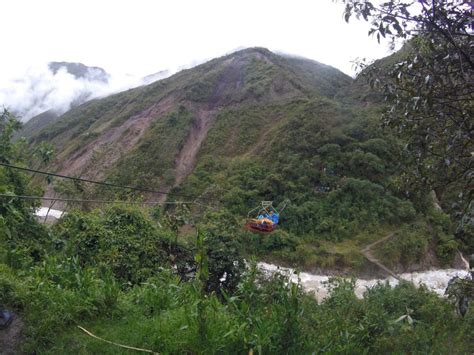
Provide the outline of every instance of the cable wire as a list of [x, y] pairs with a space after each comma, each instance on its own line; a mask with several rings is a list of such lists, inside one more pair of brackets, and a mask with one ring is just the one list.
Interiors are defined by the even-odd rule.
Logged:
[[[134, 190], [142, 192], [154, 193], [158, 194], [189, 198], [192, 199], [193, 197], [188, 195], [173, 193], [145, 188], [134, 186], [121, 185], [113, 183], [97, 181], [93, 180], [75, 177], [68, 176], [54, 173], [48, 172], [22, 167], [0, 162], [0, 166], [11, 168], [28, 172], [51, 176], [78, 181], [100, 185], [105, 186], [124, 189]], [[208, 201], [212, 199], [206, 198], [201, 198]]]
[[91, 203], [114, 204], [126, 204], [145, 205], [167, 204], [171, 205], [186, 204], [194, 204], [203, 206], [204, 207], [211, 208], [213, 207], [194, 201], [168, 201], [164, 202], [154, 201], [136, 201], [114, 200], [101, 200], [79, 199], [74, 199], [54, 197], [29, 196], [25, 195], [20, 195], [0, 194], [0, 197], [5, 198], [15, 198], [31, 200], [38, 200], [55, 201], [77, 203], [82, 203], [86, 202]]

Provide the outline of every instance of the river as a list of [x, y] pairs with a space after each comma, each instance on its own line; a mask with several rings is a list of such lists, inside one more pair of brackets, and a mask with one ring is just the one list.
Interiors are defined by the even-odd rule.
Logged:
[[[438, 295], [443, 296], [449, 280], [454, 276], [465, 277], [469, 274], [467, 270], [459, 269], [439, 269], [437, 270], [430, 270], [421, 272], [405, 273], [397, 275], [402, 279], [413, 282], [417, 286], [423, 284], [429, 289], [437, 293]], [[295, 273], [295, 269], [281, 267], [271, 264], [260, 262], [257, 266], [265, 272], [270, 273], [279, 272], [288, 275], [293, 282], [297, 282], [299, 278], [301, 284], [304, 289], [309, 292], [314, 292], [316, 298], [319, 302], [328, 296], [329, 292], [326, 283], [330, 276], [322, 275], [317, 275], [305, 272]], [[356, 279], [355, 293], [358, 298], [362, 298], [366, 289], [372, 287], [379, 282], [384, 282], [388, 281], [391, 286], [397, 285], [399, 281], [393, 277], [389, 277], [384, 279]]]
[[[294, 269], [282, 267], [264, 262], [259, 262], [258, 267], [265, 272], [270, 273], [279, 272], [288, 275], [293, 282], [297, 282], [299, 278], [301, 284], [306, 291], [310, 292], [314, 292], [315, 296], [319, 302], [329, 295], [328, 286], [324, 283], [328, 282], [329, 276], [323, 275], [318, 275], [305, 272], [296, 273]], [[402, 279], [413, 282], [416, 285], [424, 284], [429, 289], [435, 292], [441, 296], [443, 296], [449, 280], [455, 276], [464, 277], [468, 276], [468, 271], [461, 269], [439, 269], [421, 272], [405, 273], [397, 275]], [[356, 279], [355, 293], [358, 298], [362, 298], [367, 288], [373, 287], [376, 283], [388, 281], [391, 286], [397, 285], [399, 281], [393, 277], [389, 277], [384, 279]], [[35, 212], [38, 217], [45, 217], [47, 213], [49, 217], [60, 218], [64, 212], [63, 211], [51, 209], [48, 214], [48, 208], [42, 207]]]

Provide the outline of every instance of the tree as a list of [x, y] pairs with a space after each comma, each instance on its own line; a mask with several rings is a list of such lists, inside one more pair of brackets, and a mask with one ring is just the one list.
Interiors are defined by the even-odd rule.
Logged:
[[8, 110], [4, 109], [0, 116], [0, 162], [5, 163], [11, 163], [11, 160], [16, 158], [17, 156], [15, 153], [15, 147], [11, 141], [13, 134], [15, 131], [21, 128], [21, 122], [16, 119]]
[[382, 91], [388, 103], [387, 109], [383, 116], [383, 125], [391, 128], [406, 141], [405, 151], [406, 155], [404, 180], [407, 186], [412, 186], [406, 191], [434, 190], [443, 207], [459, 220], [472, 212], [472, 179], [474, 175], [473, 154], [474, 80], [474, 61], [471, 48], [473, 34], [471, 26], [472, 16], [470, 2], [459, 0], [406, 1], [402, 0], [388, 0], [379, 5], [367, 0], [341, 0], [346, 6], [344, 14], [346, 22], [353, 16], [370, 22], [369, 35], [375, 35], [380, 42], [380, 37], [389, 39], [393, 45], [400, 40], [406, 41], [404, 47], [394, 58], [395, 62], [388, 65], [380, 62], [370, 66], [363, 64], [361, 75], [367, 77], [371, 86]]
[[[21, 251], [27, 258], [31, 257], [38, 259], [44, 248], [46, 233], [44, 228], [38, 224], [33, 214], [33, 210], [39, 206], [39, 201], [35, 200], [25, 200], [14, 197], [4, 196], [0, 198], [0, 259], [5, 252], [8, 253], [16, 248], [18, 240], [23, 240], [23, 248]], [[20, 128], [21, 124], [14, 116], [4, 109], [0, 116], [0, 162], [11, 164], [21, 164], [23, 153], [23, 147], [21, 143], [13, 143], [12, 138], [14, 131]], [[0, 167], [0, 193], [3, 195], [38, 195], [32, 188], [28, 187], [27, 178], [24, 173], [5, 167]]]

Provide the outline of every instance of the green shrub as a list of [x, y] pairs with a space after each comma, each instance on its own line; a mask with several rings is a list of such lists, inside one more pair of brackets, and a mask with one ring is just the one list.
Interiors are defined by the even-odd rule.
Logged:
[[430, 238], [431, 238], [426, 226], [423, 223], [419, 222], [403, 226], [400, 230], [395, 233], [394, 237], [377, 247], [376, 252], [377, 257], [390, 267], [401, 265], [404, 269], [410, 265], [419, 263], [427, 253]]
[[455, 240], [453, 236], [442, 234], [438, 236], [437, 244], [435, 251], [436, 255], [443, 265], [448, 265], [453, 259], [456, 253], [459, 249], [459, 242]]
[[161, 267], [169, 265], [170, 260], [169, 256], [173, 248], [173, 243], [166, 232], [159, 231], [153, 223], [143, 213], [138, 210], [127, 207], [112, 207], [103, 212], [97, 211], [90, 213], [72, 212], [65, 216], [54, 228], [55, 237], [64, 244], [64, 254], [72, 257], [77, 255], [82, 266], [90, 266], [103, 264], [110, 268], [118, 279], [125, 283], [129, 282], [133, 284], [144, 281], [150, 277]]
[[31, 278], [25, 280], [28, 290], [24, 302], [24, 310], [28, 324], [28, 335], [32, 342], [26, 345], [35, 348], [39, 345], [47, 345], [53, 343], [55, 333], [64, 327], [78, 322], [112, 314], [115, 308], [120, 294], [120, 287], [113, 277], [105, 270], [101, 272], [93, 268], [82, 268], [77, 259], [73, 258], [61, 259], [54, 257], [49, 257], [31, 270]]
[[6, 305], [11, 306], [17, 308], [22, 308], [25, 303], [25, 295], [27, 292], [24, 286], [21, 282], [17, 277], [12, 269], [5, 265], [0, 263], [0, 305]]

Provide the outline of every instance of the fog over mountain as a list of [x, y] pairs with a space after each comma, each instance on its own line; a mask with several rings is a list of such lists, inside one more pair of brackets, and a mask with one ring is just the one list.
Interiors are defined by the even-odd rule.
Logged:
[[149, 83], [171, 75], [168, 71], [161, 71], [150, 77], [145, 78], [129, 75], [111, 75], [101, 68], [87, 66], [81, 63], [57, 62], [51, 62], [29, 67], [23, 74], [14, 74], [8, 79], [0, 82], [0, 106], [4, 106], [17, 116], [24, 123], [33, 117], [46, 111], [52, 111], [58, 115], [67, 111], [72, 107], [94, 98], [103, 97], [110, 94]]

